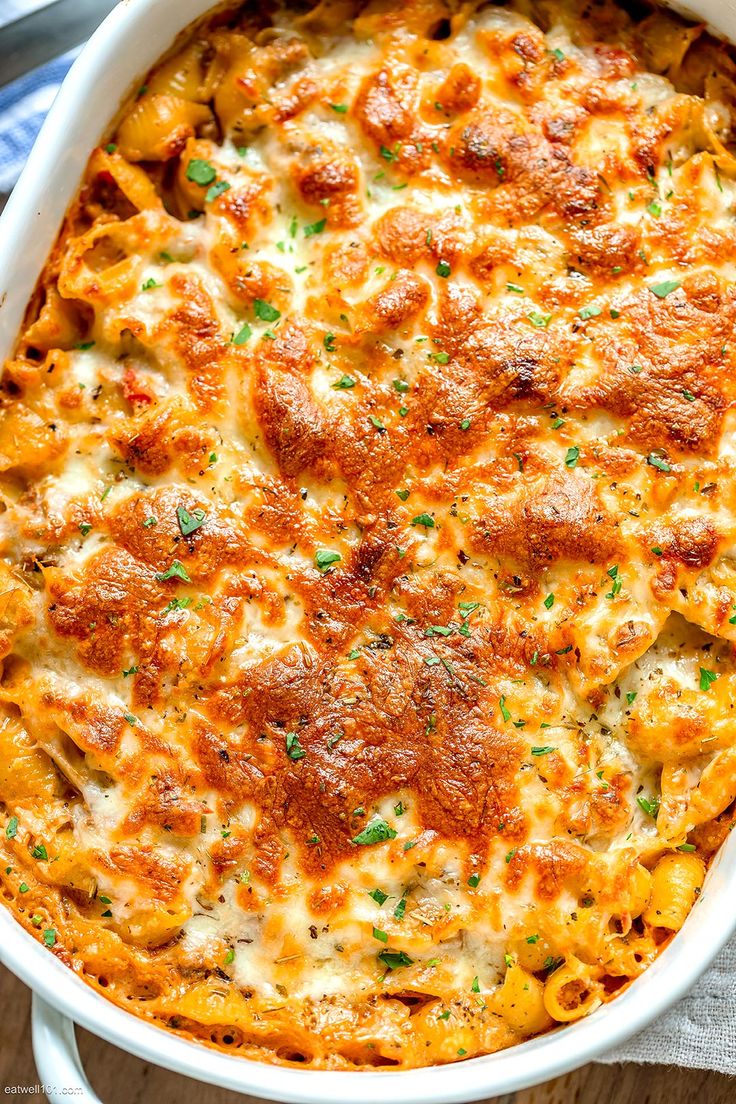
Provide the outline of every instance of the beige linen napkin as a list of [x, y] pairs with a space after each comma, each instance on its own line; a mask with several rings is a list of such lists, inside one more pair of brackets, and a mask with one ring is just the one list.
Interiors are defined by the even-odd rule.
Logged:
[[[619, 1047], [601, 1056], [598, 1060], [605, 1063], [628, 1062], [663, 1064], [713, 1070], [732, 1075], [736, 1074], [736, 939], [733, 939], [718, 956], [711, 967], [687, 995], [646, 1029]], [[732, 903], [723, 901], [724, 908], [734, 907]]]

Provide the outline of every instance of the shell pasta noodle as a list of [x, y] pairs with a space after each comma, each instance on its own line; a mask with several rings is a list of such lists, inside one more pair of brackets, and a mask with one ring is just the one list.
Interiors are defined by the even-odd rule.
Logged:
[[5, 906], [49, 952], [119, 1007], [207, 1046], [272, 1063], [339, 1070], [433, 1065], [488, 1054], [592, 1014], [654, 962], [697, 905], [709, 864], [736, 821], [736, 421], [735, 59], [730, 48], [671, 11], [572, 1], [324, 0], [317, 4], [225, 4], [205, 14], [141, 80], [94, 151], [37, 286], [0, 385], [0, 872]]

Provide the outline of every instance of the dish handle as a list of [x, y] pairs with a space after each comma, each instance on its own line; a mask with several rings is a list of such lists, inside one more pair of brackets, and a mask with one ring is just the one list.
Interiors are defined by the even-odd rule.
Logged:
[[50, 1104], [69, 1104], [70, 1100], [83, 1104], [102, 1104], [87, 1078], [82, 1064], [76, 1040], [74, 1022], [55, 1009], [34, 992], [32, 999], [32, 1037], [33, 1053], [40, 1082]]

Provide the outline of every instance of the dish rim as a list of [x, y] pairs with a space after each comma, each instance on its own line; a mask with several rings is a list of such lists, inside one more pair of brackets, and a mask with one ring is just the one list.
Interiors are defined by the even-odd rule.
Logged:
[[[629, 988], [587, 1018], [496, 1053], [446, 1065], [403, 1070], [338, 1071], [295, 1069], [226, 1054], [178, 1036], [117, 1006], [92, 989], [25, 931], [7, 908], [0, 908], [0, 961], [53, 1007], [96, 1035], [142, 1059], [206, 1083], [293, 1104], [374, 1104], [378, 1094], [384, 1104], [459, 1104], [522, 1089], [567, 1072], [613, 1048], [650, 1023], [693, 985], [736, 929], [736, 914], [720, 906], [721, 895], [736, 889], [736, 833], [722, 847], [709, 871], [704, 890], [681, 931], [650, 967]], [[139, 76], [170, 48], [177, 35], [214, 6], [209, 0], [120, 0], [74, 63], [42, 127], [22, 175], [0, 219], [0, 360], [11, 352], [26, 306], [78, 185], [90, 151], [107, 130], [119, 104]], [[704, 0], [686, 5], [673, 4], [736, 39], [736, 0]]]

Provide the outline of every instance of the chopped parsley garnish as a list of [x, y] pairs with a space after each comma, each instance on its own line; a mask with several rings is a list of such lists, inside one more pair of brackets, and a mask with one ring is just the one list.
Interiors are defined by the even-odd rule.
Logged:
[[505, 704], [505, 696], [502, 695], [499, 700], [499, 704], [502, 716], [505, 722], [507, 722], [511, 719], [511, 715], [508, 709]]
[[200, 508], [196, 508], [190, 512], [186, 510], [183, 506], [179, 506], [176, 511], [177, 519], [182, 536], [187, 537], [202, 527], [206, 519], [206, 515], [204, 510]]
[[337, 104], [331, 103], [330, 106], [332, 110], [339, 114], [343, 114], [347, 113], [348, 109], [348, 104]]
[[476, 975], [473, 979], [471, 986], [471, 991], [475, 993], [480, 993], [479, 977]]
[[9, 820], [5, 830], [6, 838], [11, 839], [16, 837], [19, 821], [17, 816], [12, 816]]
[[449, 277], [451, 273], [451, 266], [447, 261], [441, 260], [437, 265], [435, 270], [438, 276], [445, 278]]
[[682, 390], [683, 397], [689, 402], [693, 402], [696, 400], [696, 396], [689, 391], [690, 390], [686, 388]]
[[636, 800], [639, 807], [645, 814], [653, 819], [656, 819], [659, 808], [659, 798], [653, 798], [649, 799], [641, 795], [639, 795]]
[[505, 856], [505, 860], [506, 864], [510, 864], [511, 861], [517, 851], [517, 848], [512, 848]]
[[157, 518], [153, 516], [149, 516], [142, 522], [142, 526], [147, 529], [149, 529], [157, 525]]
[[153, 289], [163, 286], [152, 277], [144, 282], [141, 286], [141, 291], [147, 291]]
[[672, 470], [670, 465], [665, 460], [654, 453], [650, 453], [647, 459], [648, 464], [663, 472], [668, 473]]
[[477, 873], [472, 873], [467, 880], [468, 887], [475, 888], [479, 885], [481, 879], [480, 875]]
[[214, 167], [209, 161], [198, 159], [194, 159], [189, 162], [186, 172], [187, 179], [201, 186], [206, 186], [211, 184], [216, 180], [217, 173]]
[[323, 342], [325, 348], [327, 352], [334, 352], [336, 348], [335, 343], [336, 339], [334, 333], [330, 332], [325, 335]]
[[369, 415], [369, 420], [375, 429], [380, 433], [386, 433], [386, 428], [382, 421], [377, 416], [373, 415]]
[[538, 747], [531, 747], [531, 754], [534, 756], [540, 756], [548, 754], [557, 750], [557, 748], [553, 746], [549, 745]]
[[320, 549], [314, 555], [315, 564], [319, 571], [323, 573], [327, 572], [333, 564], [340, 562], [342, 558], [340, 553], [333, 551], [324, 549]]
[[232, 337], [232, 343], [238, 346], [245, 344], [249, 340], [252, 335], [252, 329], [248, 323], [244, 323], [240, 330]]
[[388, 943], [388, 934], [384, 930], [373, 927], [372, 932], [374, 938], [384, 943]]
[[388, 898], [390, 896], [379, 889], [377, 888], [367, 893], [379, 906], [382, 906]]
[[227, 952], [224, 959], [224, 965], [230, 965], [234, 960], [235, 956], [235, 952], [233, 948], [229, 948]]
[[595, 305], [590, 305], [583, 308], [578, 312], [581, 320], [586, 320], [601, 314], [601, 308]]
[[254, 302], [254, 311], [257, 318], [262, 321], [267, 322], [273, 322], [277, 320], [281, 317], [281, 312], [266, 301], [255, 297]]
[[399, 393], [403, 394], [408, 392], [411, 389], [408, 383], [400, 379], [393, 379], [393, 385], [394, 389]]
[[413, 959], [404, 951], [397, 952], [391, 951], [384, 951], [379, 953], [378, 957], [381, 962], [390, 969], [409, 966], [413, 964]]
[[695, 852], [696, 848], [694, 844], [688, 843], [683, 843], [677, 847], [677, 851], [688, 853]]
[[471, 424], [471, 420], [469, 418], [465, 418], [460, 422], [459, 427], [461, 430], [466, 431], [468, 430]]
[[706, 668], [700, 667], [700, 673], [699, 686], [701, 691], [708, 691], [712, 685], [719, 677], [717, 673]]
[[580, 451], [577, 446], [571, 446], [567, 451], [565, 459], [565, 466], [573, 470], [576, 466], [579, 458]]
[[649, 290], [658, 298], [663, 299], [680, 287], [680, 280], [666, 280], [656, 284], [649, 285]]
[[327, 223], [327, 219], [323, 218], [317, 222], [304, 227], [304, 236], [307, 238], [314, 236], [323, 232]]
[[511, 282], [507, 282], [506, 287], [507, 291], [515, 294], [522, 295], [526, 294], [524, 288], [517, 284]]
[[553, 606], [555, 601], [555, 596], [552, 592], [546, 596], [543, 603], [546, 609], [550, 610]]
[[176, 558], [165, 572], [158, 572], [154, 575], [157, 581], [165, 581], [173, 578], [177, 578], [185, 582], [192, 582], [183, 564]]
[[551, 314], [543, 314], [536, 311], [532, 311], [527, 316], [528, 320], [537, 328], [546, 328], [551, 320], [552, 316]]
[[352, 389], [355, 385], [355, 381], [349, 375], [343, 375], [336, 383], [332, 384], [333, 389]]
[[427, 529], [435, 528], [435, 521], [433, 517], [425, 512], [412, 518], [411, 523], [412, 526], [421, 526]]
[[626, 701], [628, 705], [633, 704], [637, 696], [637, 691], [631, 691], [626, 693]]
[[302, 747], [300, 743], [298, 734], [295, 732], [287, 732], [285, 735], [285, 744], [287, 756], [292, 760], [297, 761], [305, 757], [307, 753]]
[[122, 674], [124, 678], [137, 674], [139, 671], [139, 667], [134, 665], [129, 668], [122, 671]]
[[82, 536], [87, 536], [92, 529], [92, 524], [85, 522], [80, 522], [78, 527], [80, 532]]
[[438, 352], [427, 353], [428, 359], [433, 360], [437, 363], [443, 365], [447, 364], [450, 358], [448, 353], [444, 351], [438, 351]]
[[44, 944], [48, 947], [53, 947], [56, 942], [56, 933], [54, 929], [49, 928], [44, 930], [42, 936]]
[[405, 914], [406, 906], [407, 903], [406, 898], [402, 897], [400, 901], [397, 904], [394, 910], [394, 917], [399, 920], [402, 920]]
[[370, 845], [396, 838], [397, 832], [386, 821], [381, 818], [377, 818], [363, 828], [361, 832], [352, 839], [353, 843], [360, 846]]
[[205, 198], [206, 202], [211, 203], [231, 187], [230, 183], [221, 180], [211, 186], [206, 193]]
[[48, 853], [44, 844], [39, 844], [34, 847], [31, 852], [32, 859], [33, 858], [40, 861], [48, 861]]
[[652, 200], [647, 206], [646, 210], [655, 217], [661, 216], [662, 210], [661, 203], [657, 200]]

